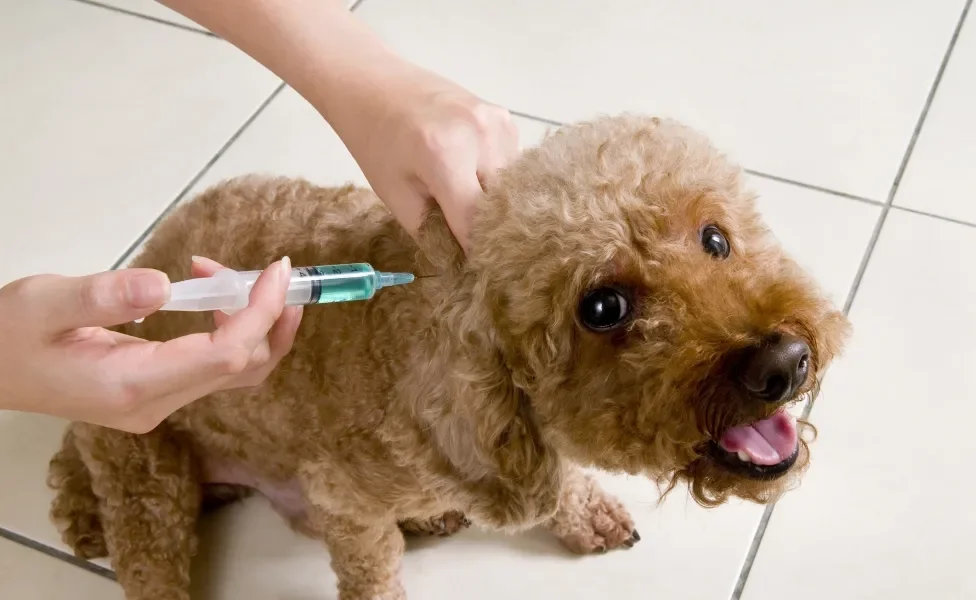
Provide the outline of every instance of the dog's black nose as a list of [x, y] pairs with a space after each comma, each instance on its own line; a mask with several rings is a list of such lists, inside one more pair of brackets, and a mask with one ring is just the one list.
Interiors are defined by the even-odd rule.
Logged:
[[769, 402], [777, 403], [791, 398], [804, 383], [808, 375], [810, 355], [810, 348], [802, 339], [788, 335], [775, 335], [766, 340], [763, 344], [747, 355], [742, 365], [739, 379], [744, 388], [756, 397]]

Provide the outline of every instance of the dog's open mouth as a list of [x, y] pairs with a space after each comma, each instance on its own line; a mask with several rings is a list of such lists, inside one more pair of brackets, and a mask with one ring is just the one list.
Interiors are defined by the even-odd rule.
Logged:
[[762, 479], [773, 479], [785, 473], [794, 465], [799, 453], [799, 440], [795, 420], [782, 408], [770, 417], [753, 423], [732, 428], [728, 430], [716, 441], [710, 445], [714, 458], [731, 470], [753, 478]]

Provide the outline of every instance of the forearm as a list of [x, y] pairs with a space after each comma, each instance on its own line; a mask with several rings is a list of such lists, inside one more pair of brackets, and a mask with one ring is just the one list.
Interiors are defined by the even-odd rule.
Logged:
[[367, 108], [359, 106], [382, 88], [383, 82], [412, 68], [386, 48], [379, 38], [349, 12], [346, 2], [339, 0], [159, 0], [165, 5], [204, 26], [242, 50], [276, 74], [312, 104], [339, 131], [345, 121], [356, 120], [354, 112]]

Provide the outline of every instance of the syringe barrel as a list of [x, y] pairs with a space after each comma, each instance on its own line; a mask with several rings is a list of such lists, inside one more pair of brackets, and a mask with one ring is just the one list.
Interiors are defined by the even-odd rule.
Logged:
[[[303, 305], [366, 300], [372, 298], [379, 287], [377, 272], [367, 263], [346, 264], [292, 268], [286, 299], [286, 305]], [[247, 296], [261, 273], [260, 271], [237, 272], [238, 277], [245, 287]]]
[[377, 273], [370, 264], [361, 263], [293, 268], [289, 294], [293, 289], [302, 291], [303, 304], [316, 304], [366, 300], [372, 298], [379, 287]]
[[[383, 273], [375, 271], [371, 265], [363, 263], [292, 268], [290, 281], [286, 296], [286, 305], [305, 305], [366, 300], [372, 298], [380, 287], [402, 285], [413, 281], [413, 275], [408, 273]], [[200, 311], [220, 310], [229, 313], [245, 308], [248, 304], [251, 289], [260, 276], [262, 271], [247, 271], [241, 272], [225, 269], [218, 272], [211, 278], [189, 280], [172, 284], [172, 300], [161, 310]]]

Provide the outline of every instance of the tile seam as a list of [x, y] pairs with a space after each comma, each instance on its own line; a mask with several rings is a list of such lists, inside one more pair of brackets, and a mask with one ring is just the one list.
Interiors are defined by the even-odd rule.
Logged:
[[213, 38], [220, 39], [215, 34], [207, 30], [201, 28], [172, 21], [162, 18], [115, 6], [104, 4], [95, 0], [69, 0], [74, 2], [124, 15], [189, 32], [202, 35]]

